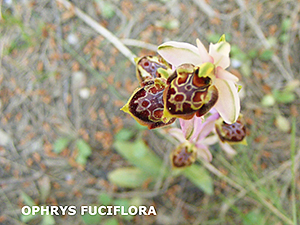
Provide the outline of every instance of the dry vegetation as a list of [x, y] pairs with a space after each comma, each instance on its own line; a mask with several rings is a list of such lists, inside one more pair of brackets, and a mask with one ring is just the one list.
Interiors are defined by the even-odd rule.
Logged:
[[[26, 204], [24, 192], [38, 204], [81, 205], [101, 204], [97, 197], [104, 192], [116, 200], [137, 199], [144, 205], [155, 205], [158, 216], [133, 217], [129, 221], [118, 216], [105, 223], [112, 224], [165, 224], [293, 224], [293, 200], [300, 200], [299, 126], [300, 86], [290, 92], [296, 99], [284, 100], [285, 96], [277, 96], [272, 106], [262, 106], [261, 102], [265, 95], [274, 96], [274, 90], [281, 93], [288, 84], [297, 84], [294, 80], [299, 79], [300, 65], [300, 38], [299, 1], [281, 1], [207, 0], [207, 6], [196, 0], [182, 0], [158, 1], [136, 0], [87, 1], [73, 0], [73, 4], [114, 34], [136, 55], [155, 54], [152, 47], [139, 47], [139, 41], [156, 45], [168, 40], [178, 40], [194, 44], [197, 37], [207, 46], [224, 32], [233, 47], [232, 57], [239, 60], [241, 67], [229, 67], [230, 71], [239, 77], [243, 86], [242, 112], [247, 121], [248, 133], [248, 146], [237, 146], [238, 153], [232, 160], [216, 147], [212, 149], [214, 158], [212, 163], [218, 172], [210, 171], [214, 184], [214, 195], [206, 195], [185, 177], [170, 177], [153, 187], [146, 182], [139, 188], [133, 189], [119, 188], [109, 182], [107, 176], [110, 171], [130, 164], [116, 152], [113, 145], [116, 134], [124, 128], [131, 131], [148, 144], [150, 148], [160, 156], [168, 166], [168, 153], [175, 146], [156, 132], [140, 129], [132, 118], [119, 110], [136, 86], [135, 69], [130, 60], [123, 55], [106, 39], [82, 20], [76, 13], [74, 8], [68, 9], [54, 0], [27, 1], [1, 0], [0, 44], [0, 224], [21, 224], [21, 207]], [[297, 129], [295, 161], [296, 177], [291, 174], [291, 124], [294, 116]], [[86, 161], [78, 161], [78, 140], [83, 140], [93, 150]], [[55, 216], [56, 224], [85, 224], [79, 216]], [[54, 143], [60, 138], [66, 138], [71, 141], [59, 154], [54, 151]], [[27, 222], [38, 225], [43, 218], [39, 217]], [[278, 122], [278, 114], [285, 118], [282, 123]], [[296, 195], [292, 195], [294, 178]], [[233, 186], [228, 179], [232, 180], [239, 186]], [[219, 170], [224, 177], [217, 176]], [[295, 210], [300, 211], [299, 203]]]

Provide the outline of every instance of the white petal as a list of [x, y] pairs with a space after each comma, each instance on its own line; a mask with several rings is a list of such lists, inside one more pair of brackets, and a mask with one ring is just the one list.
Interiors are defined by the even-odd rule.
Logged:
[[212, 145], [218, 142], [219, 141], [219, 137], [216, 135], [212, 135], [208, 137], [207, 137], [204, 139], [203, 139], [202, 143], [205, 145], [210, 146], [208, 145]]
[[220, 142], [219, 143], [221, 147], [228, 155], [232, 157], [233, 156], [237, 153], [236, 152], [228, 143], [224, 143]]
[[238, 77], [237, 77], [231, 73], [226, 70], [222, 69], [224, 68], [218, 67], [217, 68], [216, 73], [216, 77], [224, 80], [229, 80], [234, 82], [238, 82], [239, 81]]
[[215, 120], [218, 118], [218, 114], [215, 114], [215, 119], [209, 119], [213, 117], [211, 117], [207, 118], [205, 122], [202, 125], [201, 130], [197, 132], [198, 134], [196, 141], [199, 142], [200, 142], [211, 133], [214, 129], [215, 125]]
[[218, 42], [220, 43], [213, 44], [211, 43], [209, 47], [209, 54], [213, 57], [215, 66], [220, 66], [224, 69], [226, 69], [230, 64], [229, 51], [230, 53], [230, 44], [227, 42]]
[[196, 144], [197, 150], [197, 155], [204, 159], [205, 160], [209, 162], [213, 161], [212, 160], [212, 155], [207, 146], [206, 146], [202, 144]]
[[236, 86], [235, 86], [234, 82], [217, 78], [215, 82], [215, 86], [216, 86], [219, 92], [219, 97], [217, 102], [215, 106], [214, 105], [215, 108], [226, 123], [230, 124], [234, 123], [237, 119], [239, 115], [240, 111], [240, 102]]
[[196, 40], [196, 41], [199, 53], [202, 59], [202, 63], [209, 62], [213, 63], [213, 59], [212, 58], [208, 53], [205, 47], [199, 39]]
[[199, 56], [199, 51], [197, 47], [192, 45], [188, 43], [172, 41], [168, 41], [170, 42], [166, 42], [158, 47], [158, 52], [165, 60], [171, 64], [176, 67], [184, 63], [190, 63], [196, 65], [200, 65], [202, 61], [200, 54]]
[[176, 128], [172, 128], [168, 130], [168, 134], [170, 134], [171, 135], [181, 143], [187, 142], [186, 141], [186, 140], [181, 130], [182, 129]]

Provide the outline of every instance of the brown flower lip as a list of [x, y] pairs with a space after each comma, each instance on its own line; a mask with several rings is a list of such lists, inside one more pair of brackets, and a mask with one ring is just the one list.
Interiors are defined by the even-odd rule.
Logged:
[[239, 117], [237, 121], [236, 122], [232, 124], [228, 124], [223, 121], [221, 124], [216, 124], [216, 131], [219, 137], [222, 142], [242, 142], [246, 135], [246, 127], [244, 124], [243, 120]]
[[192, 151], [189, 146], [183, 143], [184, 144], [179, 145], [171, 154], [171, 158], [172, 164], [174, 168], [182, 168], [187, 167], [191, 165], [195, 162], [197, 155], [196, 151]]

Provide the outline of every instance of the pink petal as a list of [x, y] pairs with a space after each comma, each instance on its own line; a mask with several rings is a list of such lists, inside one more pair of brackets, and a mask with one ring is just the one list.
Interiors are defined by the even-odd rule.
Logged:
[[207, 137], [204, 139], [203, 139], [201, 143], [208, 146], [210, 145], [214, 145], [215, 143], [219, 142], [219, 137], [216, 135], [212, 135], [208, 137]]
[[212, 160], [212, 155], [207, 146], [202, 144], [196, 144], [197, 150], [197, 155], [199, 156], [205, 160], [209, 162], [213, 161]]
[[194, 121], [195, 117], [194, 117], [190, 120], [179, 119], [180, 124], [182, 132], [184, 136], [187, 140], [190, 139], [190, 138], [194, 131]]
[[217, 113], [215, 113], [207, 118], [204, 123], [200, 124], [202, 125], [197, 127], [195, 125], [195, 130], [193, 136], [191, 139], [193, 140], [192, 138], [195, 138], [195, 142], [199, 142], [201, 141], [213, 131], [215, 126], [215, 121], [219, 118], [219, 114]]
[[186, 141], [186, 140], [182, 132], [179, 128], [172, 128], [168, 130], [168, 134], [170, 134], [171, 135], [181, 143], [187, 142]]
[[172, 41], [170, 41], [162, 44], [163, 45], [158, 46], [158, 53], [168, 62], [176, 67], [184, 63], [190, 63], [196, 65], [200, 65], [202, 61], [202, 59], [200, 55], [197, 47], [192, 45], [188, 43]]
[[203, 119], [202, 117], [198, 117], [194, 116], [193, 121], [194, 123], [193, 124], [194, 130], [192, 135], [190, 139], [190, 140], [194, 141], [193, 140], [199, 136], [199, 133], [202, 129], [203, 123]]
[[230, 64], [229, 51], [230, 53], [230, 44], [227, 42], [218, 42], [220, 43], [213, 44], [211, 43], [209, 47], [209, 54], [213, 57], [215, 66], [220, 66], [224, 69], [226, 69]]
[[209, 62], [213, 63], [213, 59], [208, 53], [202, 42], [198, 39], [196, 41], [199, 53], [202, 59], [202, 63]]
[[238, 77], [237, 77], [231, 73], [225, 70], [221, 67], [219, 67], [221, 66], [217, 67], [216, 73], [216, 77], [224, 80], [229, 80], [235, 82], [235, 83], [239, 81]]
[[239, 115], [240, 111], [240, 102], [238, 93], [237, 88], [234, 83], [234, 82], [229, 80], [225, 80], [217, 78], [215, 81], [215, 85], [217, 88], [219, 92], [219, 97], [217, 102], [215, 106], [214, 105], [215, 108], [226, 123], [230, 124], [234, 123], [237, 119]]

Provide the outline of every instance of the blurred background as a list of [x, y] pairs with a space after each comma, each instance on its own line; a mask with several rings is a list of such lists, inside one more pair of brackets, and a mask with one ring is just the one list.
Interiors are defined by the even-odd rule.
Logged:
[[[1, 0], [0, 38], [0, 224], [168, 224], [273, 224], [296, 224], [300, 216], [300, 197], [299, 152], [300, 67], [299, 60], [300, 42], [299, 1], [193, 0], [93, 0], [87, 1], [73, 0], [70, 8], [67, 0]], [[210, 164], [199, 161], [191, 169], [174, 173], [170, 168], [169, 154], [176, 146], [164, 127], [152, 132], [137, 124], [131, 117], [120, 110], [138, 84], [135, 75], [135, 65], [113, 45], [117, 43], [115, 39], [108, 39], [103, 36], [103, 31], [91, 26], [93, 21], [110, 31], [114, 35], [137, 56], [154, 55], [157, 46], [168, 40], [188, 42], [195, 45], [198, 37], [207, 48], [210, 42], [217, 42], [221, 34], [226, 34], [226, 39], [231, 45], [231, 65], [228, 70], [239, 77], [242, 87], [241, 111], [246, 121], [248, 146], [233, 146], [238, 153], [233, 157], [227, 156], [217, 144], [211, 148], [213, 159]], [[21, 208], [25, 205], [97, 205], [154, 205], [158, 216], [124, 216], [106, 217], [84, 215], [67, 216], [21, 216]]]

